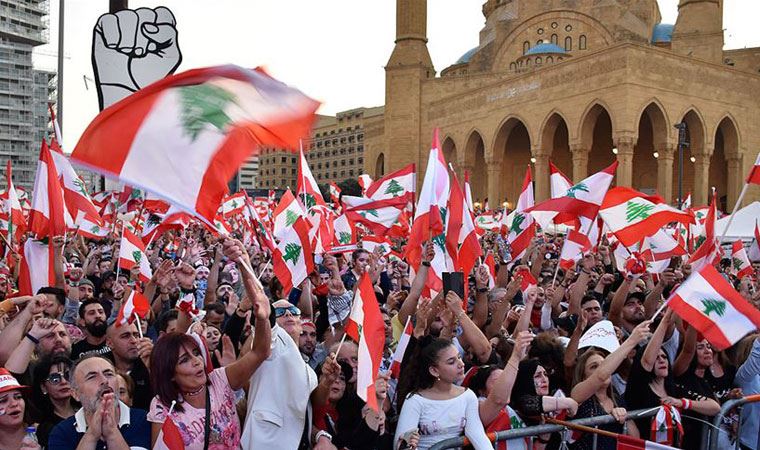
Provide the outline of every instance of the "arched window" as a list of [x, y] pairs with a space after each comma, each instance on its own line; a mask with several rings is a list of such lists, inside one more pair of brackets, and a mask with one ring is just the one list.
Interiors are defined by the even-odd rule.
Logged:
[[544, 43], [544, 40], [543, 39], [539, 39], [536, 41], [536, 45], [540, 45]]
[[586, 50], [587, 46], [587, 39], [585, 35], [581, 35], [579, 38], [579, 50]]
[[553, 57], [551, 56], [547, 56], [546, 61], [547, 64], [549, 64], [553, 63]]
[[538, 65], [542, 64], [542, 57], [540, 56], [539, 55], [536, 59], [536, 64]]
[[512, 62], [511, 64], [510, 62], [510, 71], [514, 71], [518, 68], [517, 67], [516, 63]]
[[384, 153], [380, 153], [376, 161], [375, 174], [375, 178], [377, 178], [381, 177], [385, 174], [384, 171]]
[[525, 41], [523, 45], [523, 54], [526, 54], [530, 49], [530, 43], [529, 41]]
[[567, 51], [571, 51], [572, 49], [572, 37], [569, 36], [565, 38], [565, 50]]
[[531, 64], [531, 59], [527, 59], [526, 62], [526, 66], [530, 66]]
[[551, 43], [555, 45], [559, 44], [558, 43], [558, 35], [556, 34], [552, 34], [551, 37]]

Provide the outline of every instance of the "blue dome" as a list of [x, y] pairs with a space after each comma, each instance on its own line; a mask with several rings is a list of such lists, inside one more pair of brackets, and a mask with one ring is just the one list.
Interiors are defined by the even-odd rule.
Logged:
[[529, 49], [524, 55], [533, 55], [540, 54], [553, 53], [566, 54], [567, 52], [561, 47], [555, 44], [549, 43], [543, 43], [535, 46]]
[[668, 43], [672, 41], [672, 36], [674, 28], [674, 24], [668, 24], [660, 23], [655, 25], [653, 30], [652, 37], [652, 44], [661, 43]]
[[472, 57], [477, 51], [479, 47], [476, 47], [471, 49], [465, 53], [457, 60], [455, 64], [461, 64], [468, 63]]

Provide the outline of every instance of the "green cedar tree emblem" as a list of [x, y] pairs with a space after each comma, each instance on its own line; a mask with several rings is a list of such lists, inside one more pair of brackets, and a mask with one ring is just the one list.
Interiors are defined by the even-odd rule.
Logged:
[[231, 209], [233, 210], [237, 208], [238, 206], [237, 200], [233, 200], [231, 205]]
[[297, 264], [301, 254], [302, 248], [300, 245], [293, 243], [288, 243], [285, 247], [285, 252], [283, 256], [283, 260], [287, 262], [287, 261], [291, 261], [293, 265]]
[[149, 227], [153, 227], [159, 224], [160, 222], [160, 217], [154, 214], [150, 214], [147, 220], [146, 226]]
[[704, 308], [703, 313], [708, 316], [709, 316], [711, 312], [715, 312], [719, 317], [723, 317], [725, 313], [726, 307], [726, 303], [724, 300], [716, 299], [702, 299], [701, 301]]
[[582, 182], [575, 185], [568, 189], [567, 193], [566, 191], [566, 196], [572, 198], [576, 198], [576, 192], [580, 191], [588, 193], [589, 191], [588, 187], [585, 185], [586, 184]]
[[363, 218], [367, 219], [367, 216], [370, 215], [376, 218], [379, 218], [379, 213], [374, 209], [368, 209], [370, 210], [360, 211], [359, 213]]
[[286, 222], [286, 226], [289, 227], [293, 225], [297, 220], [299, 216], [294, 212], [291, 210], [286, 210], [285, 215]]
[[77, 189], [83, 196], [88, 196], [85, 186], [84, 182], [78, 177], [77, 177], [72, 180], [72, 181], [74, 185], [75, 185]]
[[639, 203], [632, 201], [628, 201], [626, 205], [626, 221], [630, 223], [638, 219], [644, 220], [650, 216], [650, 211], [656, 206], [652, 204]]
[[338, 239], [339, 243], [342, 244], [346, 244], [350, 243], [351, 239], [351, 233], [345, 232], [339, 232]]
[[511, 416], [510, 419], [510, 429], [516, 429], [523, 428], [525, 425], [519, 417], [515, 416]]
[[732, 259], [732, 263], [733, 267], [736, 271], [740, 271], [741, 270], [743, 266], [743, 261], [740, 259], [735, 257], [733, 258]]
[[232, 120], [224, 111], [228, 104], [235, 101], [235, 97], [225, 90], [219, 87], [207, 84], [201, 84], [178, 88], [181, 110], [181, 123], [185, 132], [194, 143], [202, 131], [210, 126], [222, 131]]
[[100, 227], [98, 225], [94, 225], [93, 227], [92, 225], [91, 232], [94, 234], [98, 234], [100, 231]]
[[140, 250], [136, 250], [131, 253], [136, 264], [139, 265], [141, 261], [142, 256], [142, 252], [138, 251]]
[[706, 240], [706, 236], [702, 235], [700, 235], [697, 239], [695, 243], [695, 250], [699, 248]]
[[306, 193], [303, 195], [304, 199], [305, 207], [309, 210], [315, 206], [316, 204], [316, 200], [313, 194]]
[[439, 247], [442, 252], [445, 252], [445, 234], [440, 234], [433, 237], [432, 240], [435, 245]]
[[510, 228], [510, 233], [514, 232], [515, 233], [520, 233], [522, 230], [522, 224], [525, 220], [525, 215], [521, 213], [517, 212], [519, 213], [515, 213], [515, 215], [513, 218], [512, 224]]
[[385, 194], [389, 194], [395, 197], [404, 192], [405, 189], [395, 179], [392, 179], [386, 189], [384, 193]]

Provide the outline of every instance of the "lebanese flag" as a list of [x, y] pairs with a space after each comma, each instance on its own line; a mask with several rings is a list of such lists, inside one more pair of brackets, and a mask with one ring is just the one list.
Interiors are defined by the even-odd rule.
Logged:
[[145, 245], [141, 239], [130, 230], [125, 227], [122, 230], [122, 237], [119, 252], [119, 256], [118, 265], [124, 270], [130, 271], [135, 265], [139, 266], [140, 270], [139, 279], [145, 283], [149, 282], [152, 277], [152, 270], [145, 252]]
[[482, 230], [481, 235], [488, 231], [497, 231], [500, 227], [499, 222], [495, 218], [492, 212], [484, 212], [475, 217], [475, 224], [478, 230]]
[[342, 214], [334, 220], [334, 239], [333, 241], [334, 245], [348, 245], [356, 242], [356, 231], [350, 220], [348, 218], [346, 214]]
[[385, 338], [385, 329], [377, 300], [369, 274], [365, 271], [360, 280], [355, 293], [351, 310], [345, 329], [346, 334], [358, 343], [358, 362], [356, 384], [357, 394], [371, 408], [375, 411], [379, 411], [375, 390], [375, 384], [382, 361]]
[[160, 431], [153, 449], [156, 450], [185, 450], [184, 442], [177, 426], [169, 415], [167, 414]]
[[747, 178], [746, 183], [751, 184], [755, 184], [760, 185], [760, 153], [758, 153], [756, 160], [753, 167], [750, 172]]
[[[539, 224], [545, 229], [550, 222], [545, 222], [548, 216], [544, 212], [557, 213], [551, 218], [558, 223], [564, 223], [568, 220], [579, 218], [585, 218], [591, 220], [595, 219], [616, 171], [618, 163], [616, 160], [611, 166], [589, 177], [569, 188], [562, 197], [549, 199], [534, 206], [525, 211], [531, 213]], [[534, 215], [533, 212], [540, 212]]]
[[89, 239], [92, 239], [98, 241], [106, 238], [110, 233], [109, 228], [99, 224], [96, 218], [93, 218], [86, 214], [81, 220], [77, 229], [77, 234]]
[[35, 295], [41, 287], [55, 286], [55, 272], [54, 265], [53, 246], [47, 243], [30, 238], [25, 241], [21, 255], [18, 283], [19, 295]]
[[537, 286], [538, 283], [536, 278], [533, 275], [530, 270], [526, 269], [527, 268], [522, 268], [514, 273], [514, 277], [518, 276], [522, 277], [521, 287], [521, 291], [524, 293], [532, 287]]
[[378, 202], [364, 197], [344, 196], [342, 198], [344, 206], [344, 214], [354, 223], [360, 223], [366, 226], [374, 235], [385, 236], [389, 231], [398, 221], [403, 209], [403, 202], [395, 206], [387, 206], [387, 200]]
[[179, 230], [183, 230], [187, 228], [193, 220], [192, 216], [178, 209], [173, 204], [165, 214], [155, 213], [150, 213], [141, 231], [141, 238], [146, 246], [165, 231], [173, 229]]
[[472, 194], [470, 179], [470, 172], [466, 170], [464, 172], [464, 191], [466, 202], [465, 202], [471, 215], [475, 214], [474, 213], [474, 204]]
[[[467, 205], [466, 193], [462, 192], [456, 175], [452, 173], [451, 191], [450, 195], [447, 234], [446, 239], [447, 247], [455, 262], [455, 268], [462, 271], [466, 278], [471, 273], [478, 259], [483, 253], [473, 220], [472, 213]], [[467, 286], [465, 286], [465, 297], [467, 297]]]
[[507, 235], [507, 242], [510, 246], [510, 255], [512, 261], [522, 258], [536, 233], [536, 226], [533, 217], [524, 211], [534, 206], [534, 194], [530, 167], [528, 167], [520, 195], [515, 209], [507, 220], [508, 228], [506, 231]]
[[484, 260], [483, 265], [487, 266], [489, 277], [488, 286], [490, 290], [495, 286], [496, 276], [497, 277], [495, 260], [493, 255], [490, 251]]
[[273, 253], [273, 271], [283, 286], [283, 292], [287, 295], [293, 287], [301, 284], [314, 269], [314, 264], [312, 250], [308, 234], [308, 225], [303, 217], [297, 217], [294, 223], [286, 229]]
[[760, 261], [760, 224], [759, 226], [756, 218], [756, 225], [754, 231], [754, 240], [750, 247], [748, 254], [749, 259], [752, 261]]
[[[194, 339], [198, 347], [204, 362], [204, 369], [207, 375], [214, 371], [211, 355], [206, 343], [205, 339], [196, 333], [192, 332], [188, 328], [187, 334]], [[182, 311], [190, 310], [189, 313], [191, 316], [195, 315], [193, 311], [197, 311], [194, 304], [191, 306], [180, 306], [178, 301], [178, 306]], [[194, 295], [189, 294], [180, 301], [186, 305], [189, 303], [194, 303]], [[197, 313], [198, 315], [193, 317], [193, 320], [200, 320], [205, 315], [205, 311], [201, 310]], [[201, 317], [197, 319], [196, 317]]]
[[691, 209], [692, 202], [691, 193], [689, 192], [687, 196], [682, 203], [682, 210], [687, 210]]
[[717, 271], [712, 265], [706, 265], [701, 270], [692, 273], [687, 280], [682, 283], [670, 298], [668, 306], [706, 337], [718, 350], [723, 350], [733, 345], [744, 336], [760, 327], [760, 311], [746, 301]]
[[300, 153], [298, 168], [298, 175], [296, 192], [296, 196], [303, 209], [307, 212], [316, 206], [326, 206], [318, 185], [308, 165], [303, 150]]
[[617, 435], [617, 450], [678, 450], [674, 447], [666, 445], [621, 434]]
[[21, 205], [19, 201], [17, 193], [12, 180], [12, 171], [11, 162], [9, 158], [6, 167], [6, 180], [7, 180], [4, 204], [4, 210], [7, 215], [8, 222], [6, 231], [9, 243], [18, 242], [18, 238], [26, 232], [26, 222]]
[[103, 225], [102, 220], [99, 215], [98, 209], [93, 202], [88, 193], [84, 182], [77, 174], [73, 168], [69, 160], [63, 153], [55, 139], [51, 142], [51, 155], [57, 171], [63, 191], [63, 198], [68, 212], [78, 225], [83, 216], [88, 215], [91, 219], [96, 218], [100, 220], [100, 225]]
[[273, 252], [276, 247], [276, 243], [274, 238], [267, 227], [259, 212], [256, 208], [249, 208], [249, 214], [251, 214], [250, 221], [251, 221], [261, 246], [267, 248]]
[[367, 174], [363, 174], [358, 177], [358, 183], [362, 190], [362, 195], [366, 195], [366, 192], [373, 182], [371, 177]]
[[754, 270], [751, 265], [744, 246], [742, 240], [736, 240], [732, 246], [732, 268], [731, 273], [739, 279], [752, 274]]
[[685, 249], [663, 229], [659, 229], [655, 234], [644, 239], [641, 248], [641, 257], [647, 264], [647, 271], [651, 273], [663, 273], [668, 266], [672, 257], [680, 257], [686, 255]]
[[607, 192], [601, 207], [599, 214], [610, 230], [622, 244], [628, 247], [648, 236], [652, 236], [664, 227], [667, 223], [678, 222], [687, 225], [694, 222], [691, 215], [685, 212], [669, 206], [656, 196], [649, 196], [626, 187], [614, 187]]
[[700, 271], [704, 267], [713, 265], [722, 257], [722, 251], [715, 235], [714, 229], [716, 220], [716, 194], [713, 192], [713, 197], [704, 223], [705, 239], [699, 247], [691, 256], [687, 263], [691, 265], [692, 272]]
[[287, 233], [289, 228], [292, 227], [299, 217], [304, 217], [303, 210], [289, 189], [287, 189], [281, 198], [279, 203], [274, 211], [273, 218], [273, 236], [278, 239], [280, 239]]
[[319, 104], [298, 91], [275, 80], [261, 71], [227, 65], [192, 70], [164, 78], [136, 92], [102, 111], [85, 130], [71, 156], [74, 162], [132, 186], [143, 188], [211, 223], [227, 189], [227, 183], [258, 146], [296, 149], [301, 139], [308, 137]]
[[444, 218], [441, 212], [445, 214], [450, 189], [447, 165], [439, 144], [439, 131], [436, 127], [433, 134], [433, 141], [423, 182], [416, 209], [410, 237], [406, 249], [406, 257], [412, 267], [417, 271], [421, 262], [422, 244], [432, 236], [436, 236], [444, 233]]
[[66, 229], [66, 224], [63, 195], [56, 168], [46, 142], [43, 139], [41, 147], [33, 191], [33, 196], [28, 229], [39, 238], [58, 236], [64, 236]]
[[366, 190], [365, 196], [375, 201], [390, 199], [405, 199], [409, 202], [413, 202], [416, 189], [416, 171], [415, 164], [410, 164], [405, 167], [385, 176], [382, 178], [373, 182]]
[[[565, 175], [550, 161], [550, 182], [551, 198], [561, 198], [573, 185], [572, 181]], [[553, 212], [538, 212], [538, 211], [531, 214], [535, 217], [537, 221], [544, 229], [554, 220], [557, 214]], [[574, 225], [576, 221], [571, 216], [569, 220], [562, 222], [560, 217], [555, 223], [564, 223], [570, 225]]]
[[121, 307], [118, 312], [117, 317], [115, 322], [117, 327], [133, 323], [136, 315], [142, 318], [146, 318], [150, 310], [150, 305], [148, 299], [142, 294], [133, 289], [132, 288], [129, 297], [123, 302]]
[[323, 253], [330, 248], [333, 239], [332, 224], [333, 219], [331, 210], [329, 211], [307, 162], [303, 150], [301, 150], [299, 159], [296, 197], [304, 212], [309, 226], [309, 234], [313, 248], [316, 253]]
[[586, 235], [574, 230], [569, 230], [564, 242], [560, 256], [560, 267], [565, 270], [571, 270], [581, 258], [585, 252], [589, 251], [592, 247], [591, 243]]
[[413, 325], [410, 320], [412, 316], [408, 316], [404, 328], [392, 357], [392, 361], [390, 369], [391, 378], [398, 380], [402, 361], [411, 337], [413, 333]]
[[246, 192], [238, 192], [230, 196], [227, 196], [222, 203], [220, 209], [223, 216], [226, 217], [241, 213], [244, 209], [246, 205]]
[[329, 186], [330, 197], [334, 207], [336, 210], [340, 209], [340, 199], [341, 189], [337, 185], [337, 184], [331, 181], [328, 186]]
[[392, 250], [392, 246], [391, 242], [384, 238], [379, 236], [367, 235], [362, 238], [362, 248], [371, 253], [375, 253], [379, 247], [380, 249], [380, 256], [383, 257], [388, 255]]

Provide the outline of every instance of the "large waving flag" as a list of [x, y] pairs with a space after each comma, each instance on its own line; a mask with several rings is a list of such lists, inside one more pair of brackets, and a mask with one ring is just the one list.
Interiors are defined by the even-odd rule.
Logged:
[[560, 267], [565, 270], [569, 270], [575, 267], [575, 265], [581, 258], [583, 254], [591, 249], [592, 245], [587, 236], [574, 230], [569, 230], [569, 231], [564, 241], [560, 256]]
[[279, 239], [286, 234], [288, 229], [294, 224], [299, 217], [305, 217], [302, 209], [289, 189], [284, 192], [279, 203], [274, 211], [273, 218], [273, 236], [278, 239]]
[[565, 175], [550, 161], [550, 178], [551, 198], [558, 198], [564, 196], [565, 194], [573, 185], [572, 181]]
[[366, 191], [365, 196], [375, 201], [386, 200], [393, 200], [394, 202], [401, 198], [410, 203], [414, 201], [416, 186], [416, 171], [415, 164], [410, 164], [405, 167], [383, 177], [373, 182]]
[[614, 187], [607, 192], [599, 212], [600, 216], [622, 244], [628, 247], [648, 236], [654, 235], [665, 225], [672, 222], [677, 222], [687, 225], [692, 223], [692, 217], [688, 213], [669, 206], [663, 202], [661, 198], [654, 196], [649, 196], [626, 187]]
[[368, 273], [364, 272], [360, 280], [355, 293], [351, 310], [345, 329], [346, 334], [359, 344], [356, 384], [357, 394], [372, 410], [379, 411], [375, 390], [375, 384], [382, 361], [385, 338], [385, 329], [373, 285]]
[[283, 292], [287, 295], [294, 286], [298, 286], [314, 269], [313, 255], [308, 232], [308, 225], [303, 217], [298, 217], [290, 227], [286, 229], [273, 253], [273, 271], [283, 286]]
[[706, 265], [701, 270], [692, 273], [687, 280], [681, 284], [668, 301], [668, 306], [692, 326], [705, 336], [711, 344], [720, 350], [724, 350], [739, 341], [742, 337], [760, 327], [760, 311], [746, 301], [717, 271], [712, 265]]
[[102, 111], [87, 128], [73, 152], [72, 161], [132, 186], [143, 188], [190, 212], [194, 212], [210, 224], [227, 189], [227, 183], [258, 146], [296, 149], [301, 139], [308, 136], [318, 104], [297, 90], [287, 86], [259, 71], [228, 65], [193, 70], [167, 77], [140, 90]]
[[123, 233], [119, 250], [119, 254], [118, 265], [124, 270], [130, 271], [133, 267], [138, 266], [140, 270], [139, 277], [142, 282], [147, 283], [152, 277], [152, 270], [145, 252], [145, 244], [138, 236], [124, 226], [122, 233]]
[[342, 199], [345, 207], [344, 212], [348, 219], [355, 223], [360, 223], [366, 226], [373, 234], [382, 236], [386, 235], [389, 231], [397, 222], [403, 210], [403, 204], [393, 205], [388, 205], [386, 200], [382, 201], [374, 201], [365, 197], [348, 196], [344, 195]]
[[57, 142], [53, 140], [50, 147], [53, 161], [63, 189], [63, 198], [68, 212], [78, 225], [84, 216], [97, 220], [101, 226], [103, 224], [97, 208], [88, 194], [84, 181], [79, 177], [73, 168], [69, 160], [63, 153]]
[[510, 255], [512, 261], [522, 258], [536, 233], [536, 227], [535, 222], [532, 216], [525, 211], [534, 206], [534, 197], [533, 186], [530, 167], [528, 167], [520, 195], [515, 210], [508, 217], [506, 222], [508, 227], [506, 231], [507, 237], [507, 241], [510, 246]]
[[691, 256], [687, 263], [691, 265], [692, 271], [698, 271], [706, 266], [715, 264], [721, 258], [722, 251], [715, 235], [715, 224], [717, 217], [716, 194], [713, 192], [713, 197], [704, 223], [705, 239], [699, 247]]
[[410, 237], [406, 249], [406, 257], [413, 268], [418, 269], [421, 261], [422, 243], [431, 237], [444, 234], [445, 217], [450, 187], [449, 175], [446, 162], [439, 145], [439, 130], [434, 129], [433, 140], [421, 191], [418, 200]]
[[[605, 196], [614, 177], [618, 163], [616, 161], [604, 170], [592, 175], [568, 189], [562, 197], [549, 199], [534, 206], [526, 211], [531, 213], [539, 224], [545, 229], [550, 222], [545, 222], [550, 216], [556, 223], [564, 223], [568, 220], [584, 218], [590, 221], [595, 219]], [[553, 218], [551, 214], [544, 214], [548, 212], [555, 213]], [[537, 211], [540, 214], [532, 214]]]
[[[471, 213], [466, 204], [466, 195], [460, 188], [456, 175], [452, 173], [451, 193], [449, 203], [449, 225], [454, 225], [446, 229], [446, 239], [448, 251], [455, 263], [455, 270], [461, 270], [467, 277], [471, 273], [478, 259], [483, 253]], [[465, 286], [465, 294], [467, 291], [467, 286]]]
[[46, 142], [43, 140], [40, 152], [33, 192], [32, 206], [29, 219], [29, 230], [39, 238], [57, 236], [63, 236], [66, 230], [66, 224], [63, 194], [54, 162]]

